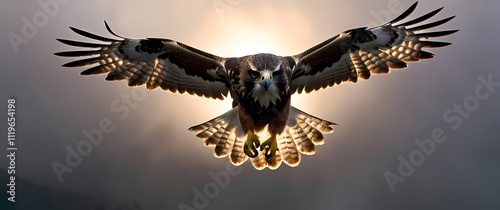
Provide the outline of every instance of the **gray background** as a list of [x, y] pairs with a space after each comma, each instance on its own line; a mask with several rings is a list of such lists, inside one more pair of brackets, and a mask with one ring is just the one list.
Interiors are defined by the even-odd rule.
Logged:
[[[83, 77], [78, 74], [85, 68], [64, 68], [60, 65], [72, 60], [54, 56], [54, 52], [74, 49], [57, 42], [55, 38], [86, 40], [67, 28], [71, 26], [108, 36], [102, 21], [107, 20], [116, 33], [129, 37], [161, 37], [170, 38], [220, 56], [233, 56], [259, 52], [269, 52], [281, 55], [294, 55], [346, 29], [385, 22], [385, 17], [376, 15], [389, 11], [388, 2], [396, 2], [400, 12], [410, 6], [414, 1], [297, 1], [231, 1], [176, 1], [72, 1], [60, 5], [59, 11], [15, 52], [7, 36], [10, 32], [21, 35], [24, 17], [31, 19], [41, 8], [36, 1], [2, 1], [0, 9], [2, 78], [0, 84], [2, 107], [6, 106], [7, 97], [17, 98], [17, 175], [24, 180], [18, 187], [18, 209], [25, 209], [28, 202], [35, 209], [92, 209], [102, 203], [110, 210], [121, 206], [140, 206], [144, 209], [178, 209], [181, 202], [193, 208], [194, 191], [214, 182], [208, 173], [224, 171], [230, 160], [213, 158], [213, 148], [208, 148], [186, 128], [217, 116], [230, 108], [230, 100], [218, 101], [156, 90], [148, 92], [129, 88], [122, 82], [104, 82], [104, 76]], [[394, 71], [388, 76], [373, 76], [370, 80], [344, 84], [310, 94], [292, 97], [294, 106], [319, 117], [338, 123], [333, 134], [326, 135], [325, 145], [318, 147], [315, 156], [304, 156], [299, 167], [291, 168], [284, 164], [276, 171], [256, 171], [248, 161], [238, 168], [242, 172], [230, 178], [229, 184], [210, 199], [205, 209], [331, 209], [492, 209], [499, 207], [500, 172], [498, 130], [500, 123], [500, 90], [493, 92], [455, 131], [443, 118], [444, 112], [473, 94], [479, 83], [478, 77], [492, 75], [494, 81], [500, 81], [498, 62], [498, 26], [500, 2], [492, 0], [472, 1], [421, 1], [412, 18], [445, 5], [438, 17], [458, 16], [440, 29], [460, 29], [460, 33], [441, 39], [454, 43], [450, 47], [430, 50], [437, 58], [412, 64], [405, 71]], [[383, 175], [387, 171], [397, 173], [400, 155], [407, 159], [410, 153], [418, 149], [414, 140], [429, 138], [434, 128], [442, 128], [448, 137], [413, 173], [391, 191]], [[54, 161], [65, 163], [66, 146], [74, 147], [86, 138], [81, 131], [95, 129], [103, 118], [109, 118], [115, 127], [72, 172], [63, 175], [63, 181], [59, 182], [51, 166]], [[115, 101], [122, 107], [121, 94], [147, 93], [123, 120], [120, 113], [110, 108]], [[1, 169], [7, 168], [6, 149], [0, 149]], [[228, 6], [228, 10], [220, 14], [214, 5], [218, 2]], [[0, 136], [6, 137], [6, 123], [1, 122]], [[6, 192], [2, 189], [2, 205], [6, 205]], [[2, 187], [8, 176], [3, 171]]]

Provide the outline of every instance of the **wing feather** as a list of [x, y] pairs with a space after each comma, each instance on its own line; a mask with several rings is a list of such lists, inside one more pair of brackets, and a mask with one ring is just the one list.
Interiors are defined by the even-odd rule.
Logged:
[[103, 44], [89, 43], [81, 42], [77, 41], [62, 39], [55, 39], [58, 40], [58, 41], [71, 46], [81, 47], [96, 48], [101, 48], [106, 47], [108, 46]]
[[434, 54], [422, 50], [422, 48], [446, 47], [452, 43], [428, 40], [428, 38], [446, 36], [454, 33], [459, 30], [451, 30], [415, 33], [419, 31], [429, 29], [446, 23], [456, 16], [450, 17], [426, 24], [415, 26], [414, 25], [429, 19], [438, 13], [444, 8], [440, 8], [412, 20], [396, 25], [400, 21], [404, 20], [415, 10], [417, 2], [398, 17], [386, 24], [371, 28], [362, 27], [346, 31], [327, 40], [313, 47], [298, 55], [286, 57], [293, 69], [291, 85], [292, 93], [310, 92], [338, 84], [346, 81], [357, 82], [358, 78], [369, 79], [372, 74], [387, 74], [392, 69], [401, 69], [407, 67], [406, 62], [413, 62], [434, 57]]
[[451, 20], [457, 16], [452, 16], [438, 21], [422, 25], [411, 28], [409, 28], [406, 30], [413, 31], [418, 31], [427, 29], [431, 28], [436, 27], [450, 21]]
[[445, 36], [450, 35], [458, 31], [459, 30], [448, 30], [446, 31], [439, 31], [435, 32], [419, 33], [418, 33], [414, 35], [420, 38], [432, 38]]
[[71, 30], [78, 34], [88, 38], [97, 40], [105, 42], [118, 42], [119, 40], [112, 39], [104, 37], [84, 31], [83, 30], [72, 27], [70, 27]]
[[[424, 21], [434, 16], [441, 11], [444, 7], [441, 7], [424, 15], [409, 21], [396, 25], [398, 27], [402, 27], [416, 24]], [[399, 19], [395, 19], [389, 23], [395, 23], [400, 21], [403, 19], [397, 20]], [[416, 5], [417, 3], [413, 4]]]
[[418, 2], [416, 2], [413, 4], [405, 11], [400, 15], [388, 23], [392, 24], [400, 21], [408, 17], [416, 8], [418, 4]]
[[66, 57], [84, 57], [84, 58], [64, 64], [65, 67], [77, 67], [98, 64], [82, 72], [81, 75], [103, 74], [108, 73], [106, 80], [128, 80], [128, 86], [138, 86], [146, 84], [146, 88], [151, 90], [160, 87], [164, 90], [174, 92], [194, 94], [210, 98], [224, 99], [228, 92], [228, 84], [227, 73], [224, 67], [225, 59], [172, 40], [151, 38], [141, 39], [135, 39], [123, 38], [112, 31], [107, 23], [105, 23], [106, 28], [111, 34], [121, 38], [117, 40], [97, 35], [75, 28], [69, 27], [76, 33], [84, 37], [106, 43], [91, 43], [61, 39], [56, 40], [71, 46], [87, 48], [97, 48], [97, 50], [80, 50], [54, 53], [56, 55]]

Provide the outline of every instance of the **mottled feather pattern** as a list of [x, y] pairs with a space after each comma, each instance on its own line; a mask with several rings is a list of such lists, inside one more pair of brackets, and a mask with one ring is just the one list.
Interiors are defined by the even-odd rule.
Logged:
[[227, 112], [222, 115], [204, 123], [189, 128], [190, 131], [198, 132], [197, 137], [204, 139], [205, 146], [215, 146], [214, 151], [214, 156], [220, 158], [228, 156], [230, 154], [229, 158], [234, 165], [239, 165], [246, 161], [248, 158], [243, 151], [243, 147], [244, 141], [241, 137], [243, 134], [239, 120], [237, 107]]
[[[233, 165], [240, 165], [244, 163], [248, 158], [248, 157], [244, 152], [243, 146], [245, 142], [245, 138], [234, 136], [234, 142], [230, 157], [230, 160]], [[234, 135], [236, 134], [234, 133], [233, 133]]]
[[172, 92], [187, 93], [210, 98], [222, 99], [228, 94], [227, 83], [227, 75], [223, 67], [224, 59], [201, 51], [180, 43], [167, 39], [133, 39], [123, 38], [115, 34], [106, 23], [106, 27], [110, 33], [121, 38], [117, 40], [99, 36], [76, 28], [70, 28], [75, 32], [85, 37], [107, 43], [103, 44], [90, 43], [61, 39], [57, 39], [61, 42], [72, 46], [90, 48], [99, 48], [98, 50], [90, 51], [72, 51], [55, 53], [56, 55], [68, 57], [76, 57], [98, 55], [97, 57], [86, 58], [62, 65], [68, 67], [72, 67], [92, 65], [97, 63], [99, 65], [89, 68], [80, 74], [85, 75], [101, 74], [108, 73], [106, 80], [128, 80], [128, 86], [138, 86], [146, 84], [146, 87], [151, 90], [158, 87]]
[[263, 153], [261, 153], [255, 158], [250, 158], [255, 168], [259, 170], [268, 167], [272, 170], [277, 169], [280, 165], [283, 160], [288, 165], [292, 167], [299, 166], [301, 159], [301, 154], [312, 155], [316, 153], [315, 145], [320, 145], [324, 144], [323, 134], [334, 132], [332, 126], [336, 124], [310, 115], [292, 106], [290, 112], [285, 130], [277, 135], [277, 141], [278, 149], [273, 159], [266, 159]]
[[278, 140], [278, 145], [279, 151], [284, 162], [290, 166], [293, 167], [297, 166], [300, 162], [301, 155], [295, 142], [290, 133], [290, 129], [286, 129], [283, 133], [279, 135]]
[[292, 127], [287, 127], [289, 128], [288, 132], [289, 132], [291, 138], [294, 140], [295, 144], [301, 153], [309, 155], [312, 155], [316, 153], [315, 147], [312, 141], [311, 140], [299, 125], [298, 124]]
[[412, 25], [418, 24], [436, 15], [442, 8], [433, 11], [415, 19], [400, 24], [396, 24], [406, 18], [415, 10], [417, 3], [415, 3], [401, 15], [388, 23], [383, 25], [371, 28], [359, 28], [346, 31], [298, 55], [292, 57], [297, 66], [294, 70], [291, 85], [291, 91], [300, 93], [304, 91], [307, 93], [347, 81], [357, 82], [358, 78], [369, 79], [372, 74], [376, 74], [389, 73], [391, 69], [401, 69], [407, 67], [406, 62], [414, 62], [424, 59], [433, 58], [433, 54], [423, 50], [423, 48], [443, 47], [451, 44], [445, 42], [429, 41], [425, 39], [436, 37], [450, 35], [459, 30], [453, 30], [417, 33], [417, 32], [438, 26], [447, 22], [454, 18], [454, 16], [437, 21], [417, 26]]
[[324, 144], [323, 134], [331, 133], [335, 124], [318, 118], [308, 114], [292, 106], [290, 112], [285, 130], [277, 136], [277, 141], [278, 149], [275, 155], [272, 159], [267, 159], [262, 151], [257, 156], [256, 158], [248, 158], [243, 151], [244, 140], [246, 138], [241, 131], [236, 132], [239, 121], [237, 107], [224, 114], [205, 123], [190, 128], [191, 131], [199, 132], [196, 136], [203, 139], [206, 146], [215, 146], [214, 151], [214, 156], [220, 158], [228, 156], [231, 162], [235, 165], [240, 165], [248, 159], [250, 159], [253, 165], [256, 169], [261, 170], [267, 167], [273, 170], [278, 168], [283, 161], [288, 165], [294, 167], [300, 163], [301, 159], [301, 153], [312, 156], [315, 152], [315, 145], [320, 145]]

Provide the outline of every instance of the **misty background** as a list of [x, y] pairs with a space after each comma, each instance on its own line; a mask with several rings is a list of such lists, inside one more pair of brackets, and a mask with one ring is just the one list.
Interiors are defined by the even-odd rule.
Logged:
[[[227, 57], [262, 52], [284, 55], [297, 54], [345, 30], [387, 21], [386, 13], [395, 18], [394, 8], [401, 12], [415, 2], [406, 0], [348, 1], [325, 0], [319, 1], [210, 0], [206, 1], [58, 1], [58, 8], [26, 43], [14, 47], [7, 37], [13, 33], [22, 36], [23, 18], [30, 21], [44, 11], [37, 1], [2, 1], [0, 9], [1, 36], [0, 42], [2, 71], [0, 86], [3, 117], [0, 132], [4, 146], [0, 150], [2, 198], [1, 204], [6, 206], [8, 177], [5, 171], [8, 167], [6, 129], [7, 98], [16, 98], [16, 176], [19, 180], [16, 191], [18, 209], [24, 209], [28, 205], [35, 205], [34, 209], [93, 209], [103, 205], [108, 209], [117, 209], [125, 203], [132, 209], [178, 209], [181, 203], [194, 209], [195, 192], [215, 182], [209, 174], [224, 171], [230, 160], [213, 158], [213, 147], [207, 147], [188, 128], [222, 114], [231, 107], [231, 100], [221, 101], [171, 93], [160, 90], [146, 91], [145, 87], [129, 88], [125, 82], [104, 82], [104, 75], [83, 77], [78, 74], [87, 68], [65, 68], [60, 65], [75, 59], [56, 57], [52, 53], [76, 49], [57, 42], [56, 38], [87, 40], [71, 31], [69, 25], [110, 38], [104, 26], [103, 19], [120, 35], [133, 38], [156, 37], [170, 38], [216, 55]], [[443, 121], [443, 114], [476, 93], [480, 77], [500, 82], [498, 62], [500, 2], [492, 0], [458, 1], [421, 1], [412, 17], [417, 17], [440, 7], [446, 7], [432, 20], [457, 15], [455, 19], [435, 30], [461, 29], [457, 34], [437, 39], [454, 43], [450, 47], [427, 50], [437, 55], [434, 59], [409, 64], [409, 68], [386, 75], [374, 75], [369, 80], [343, 84], [309, 94], [292, 97], [292, 105], [306, 112], [338, 124], [334, 133], [325, 135], [325, 145], [317, 147], [315, 156], [302, 155], [301, 164], [293, 169], [284, 163], [278, 170], [256, 171], [249, 161], [235, 169], [240, 171], [204, 205], [204, 209], [493, 209], [500, 207], [500, 144], [497, 132], [500, 124], [500, 87], [490, 94], [489, 99], [479, 101], [479, 106], [453, 130], [454, 123]], [[449, 139], [435, 146], [435, 150], [401, 183], [396, 183], [392, 192], [383, 174], [388, 171], [398, 175], [399, 155], [406, 159], [418, 148], [414, 141], [430, 138], [435, 128], [442, 128]], [[88, 141], [83, 132], [99, 128], [102, 120], [111, 121], [112, 131], [103, 135], [103, 139], [78, 165], [58, 179], [52, 166], [55, 161], [64, 165], [68, 146], [75, 149], [79, 142]], [[122, 100], [131, 95], [131, 104]]]

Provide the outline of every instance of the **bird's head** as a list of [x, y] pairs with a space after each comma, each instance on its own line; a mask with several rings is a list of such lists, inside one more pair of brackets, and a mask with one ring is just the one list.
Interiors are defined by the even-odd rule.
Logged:
[[288, 91], [288, 78], [285, 65], [280, 57], [270, 54], [257, 54], [255, 55], [249, 56], [243, 67], [243, 80], [246, 86], [246, 89], [251, 91], [251, 95], [253, 96], [255, 101], [259, 101], [263, 107], [268, 107], [270, 103], [275, 104], [277, 100], [280, 100], [280, 92]]

